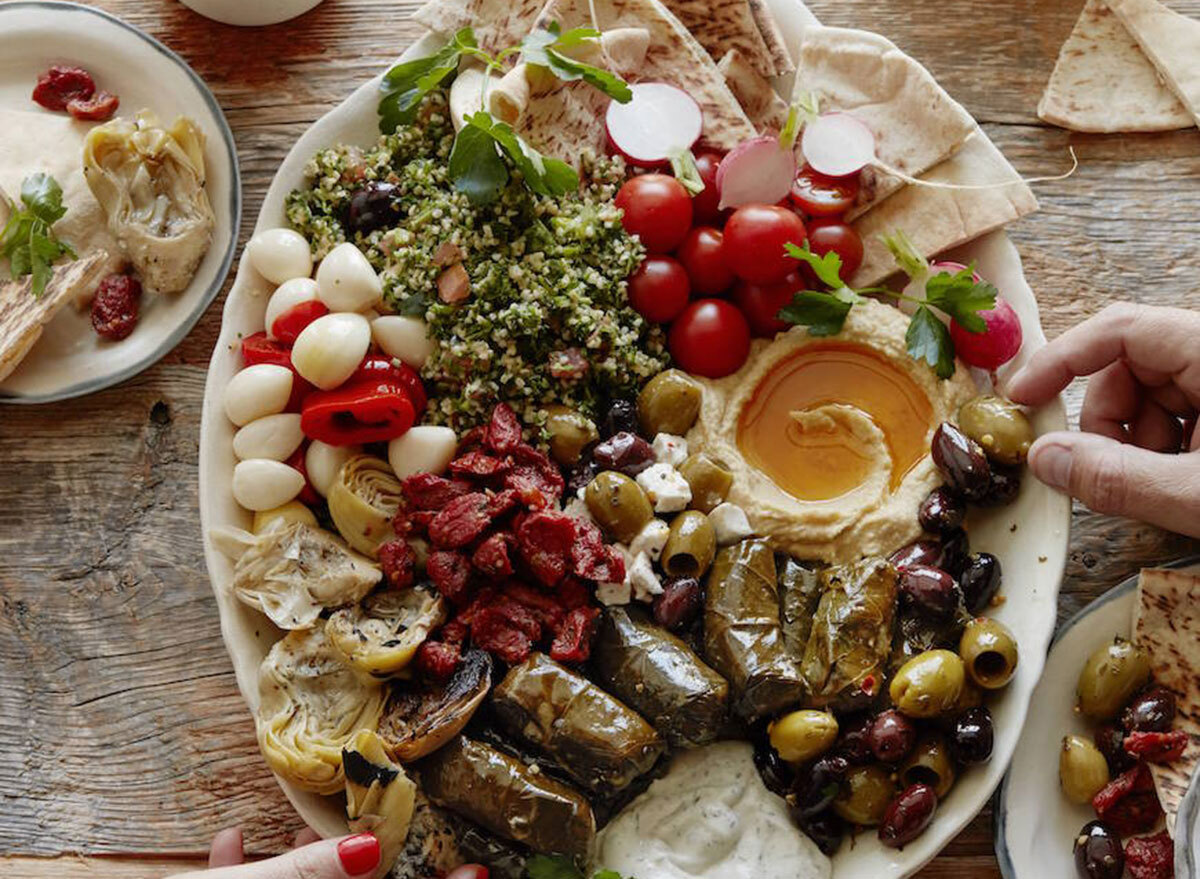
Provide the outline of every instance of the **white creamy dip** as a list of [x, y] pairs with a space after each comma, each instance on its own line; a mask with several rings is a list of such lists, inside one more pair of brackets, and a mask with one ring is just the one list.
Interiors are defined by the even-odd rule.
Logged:
[[615, 870], [622, 875], [658, 879], [826, 879], [831, 876], [832, 864], [789, 818], [784, 801], [766, 789], [753, 763], [752, 746], [744, 742], [722, 742], [682, 753], [674, 759], [666, 776], [653, 782], [647, 791], [633, 801], [599, 834], [594, 868]]

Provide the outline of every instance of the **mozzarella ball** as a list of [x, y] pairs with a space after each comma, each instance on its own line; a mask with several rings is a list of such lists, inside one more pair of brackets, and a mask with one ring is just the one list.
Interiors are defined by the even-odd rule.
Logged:
[[277, 285], [296, 278], [308, 278], [312, 272], [312, 258], [309, 244], [303, 236], [291, 229], [277, 228], [263, 231], [253, 236], [246, 247], [245, 254], [256, 271], [266, 279]]
[[431, 425], [420, 425], [411, 428], [404, 434], [389, 442], [388, 453], [389, 462], [398, 479], [404, 479], [416, 473], [427, 473], [440, 474], [447, 468], [457, 449], [457, 436], [451, 428]]
[[347, 242], [337, 246], [322, 260], [317, 270], [316, 279], [319, 286], [321, 300], [333, 311], [358, 312], [375, 305], [382, 298], [382, 284], [377, 274], [361, 251], [354, 245]]
[[374, 320], [371, 325], [372, 335], [375, 342], [388, 356], [399, 360], [416, 369], [420, 369], [432, 353], [436, 343], [428, 335], [427, 324], [419, 318], [394, 315], [385, 315]]
[[317, 519], [311, 510], [304, 504], [296, 499], [278, 507], [267, 510], [255, 512], [252, 528], [253, 534], [261, 534], [276, 527], [285, 527], [292, 524], [301, 523], [314, 528], [318, 527]]
[[309, 278], [294, 278], [285, 282], [276, 289], [268, 301], [264, 320], [266, 333], [269, 338], [275, 339], [273, 329], [275, 321], [281, 316], [297, 305], [314, 300], [318, 298], [318, 290], [317, 283]]
[[280, 413], [263, 417], [250, 422], [238, 430], [234, 437], [233, 448], [236, 456], [241, 460], [257, 458], [284, 461], [298, 449], [304, 437], [301, 427], [301, 415], [292, 413]]
[[292, 371], [281, 365], [264, 363], [245, 367], [232, 378], [226, 388], [224, 396], [225, 411], [230, 420], [239, 427], [262, 417], [282, 412], [286, 408], [291, 392], [294, 377]]
[[234, 469], [232, 487], [235, 500], [243, 507], [252, 511], [269, 510], [283, 505], [294, 499], [305, 487], [305, 477], [297, 470], [279, 461], [260, 459], [251, 459], [239, 462]]
[[329, 390], [337, 387], [346, 381], [358, 367], [369, 349], [371, 338], [370, 323], [359, 314], [341, 312], [329, 314], [316, 319], [302, 330], [294, 343], [292, 351], [292, 363], [300, 375], [318, 388]]
[[323, 498], [327, 495], [343, 465], [352, 457], [361, 453], [361, 447], [356, 445], [346, 446], [333, 446], [314, 439], [307, 448], [305, 456], [305, 468], [311, 485]]

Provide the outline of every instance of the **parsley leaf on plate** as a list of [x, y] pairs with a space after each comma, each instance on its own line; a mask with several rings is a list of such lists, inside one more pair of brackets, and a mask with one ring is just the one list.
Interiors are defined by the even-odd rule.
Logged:
[[906, 333], [906, 347], [909, 354], [915, 359], [923, 361], [933, 368], [937, 376], [942, 379], [949, 379], [955, 373], [954, 346], [948, 329], [928, 307], [922, 304], [918, 306], [912, 318]]
[[974, 265], [953, 274], [945, 270], [929, 277], [925, 286], [927, 303], [945, 313], [970, 332], [979, 333], [986, 331], [988, 325], [977, 312], [990, 310], [995, 307], [998, 291], [993, 285], [985, 281], [975, 282], [974, 277]]
[[789, 242], [784, 246], [788, 255], [807, 263], [813, 270], [821, 282], [832, 289], [843, 287], [844, 283], [841, 278], [842, 261], [836, 252], [831, 251], [822, 256], [812, 253], [807, 241], [801, 247]]
[[857, 300], [857, 295], [847, 288], [832, 292], [824, 292], [809, 290], [801, 291], [795, 295], [792, 302], [781, 309], [778, 314], [779, 318], [786, 322], [807, 327], [810, 335], [821, 337], [835, 335], [841, 331], [848, 313]]
[[448, 43], [432, 55], [397, 64], [384, 75], [380, 88], [384, 95], [379, 104], [380, 129], [385, 135], [394, 132], [399, 125], [412, 123], [422, 99], [456, 73], [461, 58], [465, 55], [481, 55], [472, 28], [466, 27], [456, 32]]
[[55, 236], [51, 228], [52, 224], [63, 217], [68, 209], [62, 204], [62, 189], [52, 176], [44, 173], [36, 173], [23, 180], [21, 191], [21, 205], [10, 204], [10, 217], [0, 233], [0, 256], [9, 260], [11, 277], [15, 280], [26, 275], [32, 276], [32, 291], [35, 297], [42, 294], [52, 275], [52, 264], [64, 255], [76, 258], [74, 250]]
[[465, 194], [472, 203], [485, 204], [495, 200], [509, 180], [508, 168], [496, 148], [496, 141], [488, 131], [473, 125], [466, 125], [455, 139], [448, 163], [448, 172], [456, 188]]
[[[563, 161], [542, 155], [518, 136], [508, 124], [496, 121], [487, 111], [479, 111], [466, 117], [464, 127], [456, 139], [455, 152], [468, 129], [473, 129], [456, 165], [453, 152], [451, 158], [451, 176], [458, 188], [478, 203], [485, 203], [495, 198], [508, 178], [507, 167], [502, 181], [497, 185], [498, 176], [497, 167], [491, 160], [489, 150], [494, 154], [497, 146], [522, 173], [526, 185], [538, 195], [559, 196], [578, 189], [579, 179], [575, 170]], [[454, 168], [467, 176], [461, 184]]]
[[523, 60], [527, 63], [547, 68], [559, 79], [566, 82], [582, 80], [620, 103], [628, 103], [632, 98], [632, 93], [627, 83], [620, 77], [612, 72], [570, 57], [566, 52], [583, 44], [600, 38], [600, 32], [592, 28], [577, 27], [562, 33], [558, 22], [551, 22], [547, 28], [534, 30], [523, 39], [520, 47]]

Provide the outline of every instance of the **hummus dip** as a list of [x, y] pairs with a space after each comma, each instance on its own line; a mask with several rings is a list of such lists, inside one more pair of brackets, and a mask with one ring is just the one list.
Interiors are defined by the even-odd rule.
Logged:
[[841, 564], [872, 555], [885, 555], [920, 536], [916, 510], [925, 495], [942, 481], [929, 453], [931, 436], [941, 422], [954, 419], [958, 406], [978, 393], [966, 367], [959, 363], [953, 378], [941, 381], [925, 363], [914, 360], [905, 349], [909, 316], [891, 306], [871, 299], [851, 309], [841, 333], [832, 337], [813, 337], [801, 326], [754, 346], [745, 366], [733, 375], [717, 380], [697, 379], [703, 388], [702, 410], [688, 437], [690, 447], [701, 448], [734, 472], [730, 501], [744, 508], [753, 527], [780, 549], [800, 558]]

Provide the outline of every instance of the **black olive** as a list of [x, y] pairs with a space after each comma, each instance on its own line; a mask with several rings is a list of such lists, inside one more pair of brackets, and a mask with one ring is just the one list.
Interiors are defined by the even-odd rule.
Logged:
[[1002, 581], [1002, 570], [999, 560], [993, 554], [982, 552], [971, 555], [959, 579], [966, 606], [970, 613], [977, 615], [984, 611], [998, 592]]
[[870, 762], [873, 758], [868, 735], [874, 718], [868, 714], [840, 718], [839, 722], [841, 733], [834, 746], [834, 752], [843, 757], [853, 765], [860, 765]]
[[968, 565], [970, 558], [970, 551], [969, 538], [966, 531], [962, 528], [944, 535], [943, 539], [941, 560], [937, 566], [944, 570], [956, 579], [960, 578]]
[[620, 472], [628, 476], [635, 476], [650, 467], [655, 461], [654, 452], [650, 444], [644, 439], [631, 432], [622, 431], [602, 440], [595, 448], [594, 457], [597, 463], [602, 469]]
[[938, 800], [933, 788], [925, 784], [918, 783], [909, 786], [894, 798], [888, 806], [878, 830], [879, 839], [886, 847], [901, 848], [921, 835], [931, 822], [937, 807]]
[[944, 485], [932, 490], [924, 499], [918, 509], [918, 520], [923, 530], [933, 533], [941, 533], [955, 530], [961, 527], [965, 519], [967, 511], [966, 504], [963, 498]]
[[598, 426], [601, 437], [606, 439], [620, 432], [638, 433], [637, 403], [633, 400], [619, 399], [613, 401], [605, 413]]
[[352, 194], [345, 218], [345, 223], [351, 232], [364, 235], [381, 228], [396, 224], [401, 218], [399, 187], [393, 184], [378, 182], [372, 182]]
[[973, 500], [977, 505], [987, 507], [996, 507], [1005, 506], [1013, 502], [1020, 490], [1021, 484], [1021, 472], [1020, 468], [998, 465], [991, 462], [990, 483], [984, 496]]
[[766, 723], [751, 731], [751, 737], [753, 745], [753, 761], [766, 788], [780, 797], [786, 797], [792, 791], [795, 780], [795, 773], [793, 767], [781, 758], [769, 742]]
[[1117, 724], [1112, 722], [1099, 725], [1093, 732], [1093, 739], [1097, 748], [1105, 758], [1113, 778], [1134, 766], [1136, 760], [1124, 750], [1124, 742], [1126, 734], [1124, 729]]
[[1135, 696], [1126, 708], [1122, 716], [1122, 722], [1126, 730], [1144, 732], [1169, 732], [1172, 728], [1176, 713], [1176, 702], [1174, 694], [1169, 690], [1161, 686], [1152, 686]]
[[976, 707], [967, 710], [956, 719], [949, 741], [951, 753], [960, 764], [969, 765], [983, 763], [990, 759], [993, 750], [994, 736], [993, 721], [989, 710], [985, 707]]
[[678, 632], [686, 628], [696, 619], [703, 604], [703, 592], [699, 581], [694, 578], [676, 578], [664, 584], [662, 593], [655, 597], [652, 608], [655, 621], [660, 625], [672, 631]]
[[931, 443], [932, 457], [950, 487], [971, 501], [979, 500], [986, 496], [991, 483], [989, 462], [981, 446], [950, 422], [943, 422], [937, 429]]
[[826, 856], [831, 857], [839, 850], [846, 833], [846, 826], [844, 821], [837, 815], [831, 811], [826, 811], [810, 818], [797, 820], [797, 824], [813, 841]]
[[585, 488], [603, 469], [596, 462], [593, 455], [594, 445], [584, 449], [577, 462], [566, 470], [566, 490], [569, 497], [576, 496], [581, 489]]
[[1125, 858], [1120, 839], [1114, 831], [1100, 821], [1091, 821], [1083, 827], [1077, 836], [1074, 845], [1074, 857], [1077, 874], [1082, 879], [1121, 879], [1124, 872]]
[[947, 619], [958, 609], [961, 599], [959, 586], [948, 573], [936, 567], [926, 565], [912, 564], [899, 571], [899, 587], [901, 594], [910, 604], [929, 616], [938, 619]]
[[892, 708], [877, 715], [872, 722], [868, 736], [871, 749], [876, 758], [884, 763], [896, 763], [905, 758], [916, 744], [917, 730], [913, 721]]
[[920, 540], [898, 549], [889, 556], [889, 560], [893, 566], [900, 570], [912, 564], [919, 564], [937, 566], [943, 554], [943, 548], [937, 540]]
[[793, 816], [799, 819], [809, 819], [828, 809], [840, 791], [841, 783], [851, 764], [845, 757], [836, 755], [826, 755], [796, 772], [791, 794], [788, 798]]

